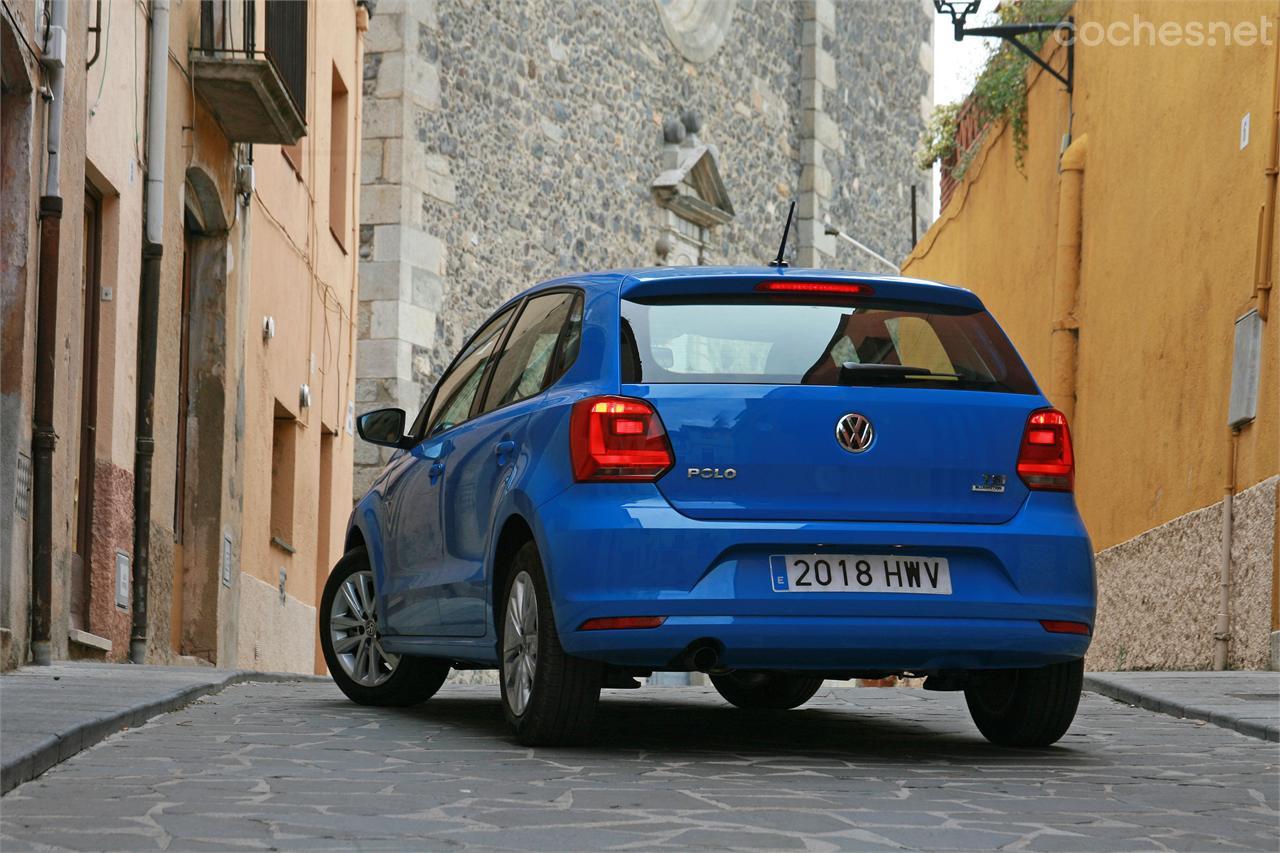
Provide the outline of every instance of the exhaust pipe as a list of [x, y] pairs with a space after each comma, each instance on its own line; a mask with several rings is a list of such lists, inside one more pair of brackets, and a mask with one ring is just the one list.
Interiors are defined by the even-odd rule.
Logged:
[[690, 661], [694, 669], [703, 673], [709, 673], [717, 666], [719, 659], [719, 651], [714, 645], [708, 644], [695, 649], [690, 656]]
[[692, 642], [684, 655], [684, 662], [693, 670], [698, 672], [720, 674], [731, 671], [721, 664], [723, 646], [719, 641], [708, 638]]

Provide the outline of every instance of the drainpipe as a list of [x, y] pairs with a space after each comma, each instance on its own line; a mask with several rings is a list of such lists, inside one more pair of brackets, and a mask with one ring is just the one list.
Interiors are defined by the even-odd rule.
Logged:
[[60, 192], [60, 147], [65, 87], [64, 68], [68, 8], [66, 0], [52, 0], [49, 7], [50, 42], [61, 38], [62, 46], [41, 57], [47, 69], [51, 93], [46, 124], [47, 171], [45, 189], [39, 203], [39, 264], [37, 306], [37, 327], [32, 440], [33, 494], [32, 615], [31, 635], [33, 664], [50, 665], [52, 655], [53, 499], [53, 456], [57, 438], [54, 422], [54, 412], [57, 348], [57, 327], [60, 230], [63, 202]]
[[1228, 659], [1230, 639], [1230, 596], [1232, 576], [1232, 564], [1231, 555], [1233, 540], [1233, 504], [1236, 487], [1236, 462], [1239, 433], [1238, 429], [1232, 429], [1227, 447], [1227, 476], [1224, 490], [1220, 560], [1219, 606], [1214, 635], [1214, 650], [1213, 669], [1219, 671], [1228, 669]]
[[1074, 140], [1062, 155], [1060, 166], [1059, 206], [1053, 301], [1053, 319], [1051, 335], [1051, 391], [1054, 405], [1072, 422], [1076, 400], [1076, 383], [1078, 344], [1078, 321], [1076, 314], [1080, 275], [1082, 232], [1082, 192], [1087, 146], [1087, 133]]
[[1272, 110], [1270, 118], [1266, 166], [1264, 170], [1266, 185], [1264, 203], [1259, 215], [1259, 231], [1256, 256], [1254, 295], [1259, 316], [1264, 321], [1268, 319], [1269, 297], [1272, 286], [1272, 256], [1274, 248], [1274, 234], [1276, 218], [1277, 182], [1280, 171], [1280, 45], [1277, 44], [1275, 66], [1273, 74]]
[[[1269, 311], [1269, 297], [1273, 287], [1274, 239], [1276, 216], [1278, 175], [1280, 175], [1280, 44], [1275, 50], [1275, 67], [1273, 73], [1272, 109], [1269, 119], [1268, 145], [1266, 152], [1264, 203], [1259, 212], [1258, 237], [1256, 247], [1254, 305], [1261, 320], [1267, 322]], [[1280, 646], [1276, 646], [1280, 633], [1280, 488], [1275, 501], [1275, 521], [1273, 535], [1271, 614], [1271, 669], [1280, 669]], [[1280, 26], [1280, 17], [1275, 22]]]
[[134, 512], [134, 559], [132, 579], [133, 599], [130, 658], [135, 663], [145, 662], [147, 640], [148, 582], [150, 556], [151, 484], [154, 432], [155, 369], [161, 263], [163, 251], [164, 199], [167, 88], [169, 40], [169, 0], [152, 0], [147, 87], [145, 221], [140, 288], [138, 332]]

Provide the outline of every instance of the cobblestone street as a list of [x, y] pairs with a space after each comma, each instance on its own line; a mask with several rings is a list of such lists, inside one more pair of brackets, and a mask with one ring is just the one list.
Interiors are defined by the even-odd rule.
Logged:
[[972, 728], [961, 695], [829, 685], [799, 711], [749, 713], [730, 709], [708, 688], [656, 688], [630, 693], [606, 690], [593, 748], [537, 751], [512, 745], [494, 687], [448, 686], [432, 701], [414, 710], [370, 709], [350, 704], [331, 684], [242, 684], [107, 740], [3, 797], [0, 842], [5, 851], [44, 849], [421, 849], [484, 848], [553, 850], [746, 848], [811, 850], [889, 848], [1275, 850], [1280, 843], [1280, 746], [1207, 724], [1171, 718], [1086, 693], [1076, 724], [1056, 749], [1020, 752], [991, 747]]

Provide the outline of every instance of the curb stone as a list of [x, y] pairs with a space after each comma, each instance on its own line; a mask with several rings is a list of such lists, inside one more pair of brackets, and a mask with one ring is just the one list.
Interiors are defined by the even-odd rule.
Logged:
[[0, 767], [0, 794], [7, 793], [17, 786], [38, 777], [51, 768], [120, 731], [137, 727], [156, 716], [178, 710], [200, 698], [218, 693], [233, 685], [252, 682], [329, 681], [326, 677], [301, 674], [228, 670], [220, 680], [175, 689], [120, 711], [110, 711], [44, 739], [31, 748], [5, 760]]
[[1110, 678], [1085, 674], [1083, 686], [1085, 690], [1102, 695], [1119, 702], [1176, 717], [1195, 720], [1231, 730], [1247, 736], [1274, 742], [1280, 742], [1280, 726], [1266, 723], [1255, 718], [1244, 718], [1220, 708], [1199, 707], [1185, 702], [1159, 697], [1117, 682]]

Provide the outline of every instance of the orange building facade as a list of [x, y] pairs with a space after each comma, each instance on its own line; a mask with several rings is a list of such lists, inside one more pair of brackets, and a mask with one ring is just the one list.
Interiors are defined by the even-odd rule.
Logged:
[[[368, 10], [357, 1], [216, 0], [102, 4], [41, 0], [9, 0], [1, 26], [4, 68], [3, 391], [0, 498], [16, 511], [0, 513], [0, 624], [5, 669], [44, 659], [84, 658], [311, 671], [318, 665], [314, 610], [323, 578], [338, 555], [351, 492], [361, 79]], [[48, 142], [58, 143], [59, 238], [49, 253], [40, 202], [50, 194]], [[42, 458], [42, 435], [52, 432], [54, 449]]]

